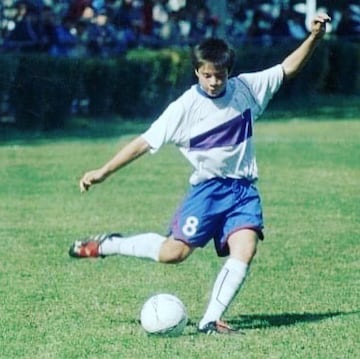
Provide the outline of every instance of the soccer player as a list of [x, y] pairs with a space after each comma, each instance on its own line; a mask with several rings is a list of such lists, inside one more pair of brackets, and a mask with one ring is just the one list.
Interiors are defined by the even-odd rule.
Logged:
[[198, 331], [205, 333], [231, 333], [234, 329], [220, 319], [244, 282], [259, 241], [264, 239], [261, 200], [255, 184], [258, 176], [253, 140], [253, 125], [286, 78], [293, 78], [307, 61], [324, 35], [329, 16], [325, 14], [319, 14], [313, 20], [310, 34], [298, 48], [277, 65], [259, 72], [242, 74], [229, 78], [234, 60], [234, 51], [221, 39], [206, 39], [193, 49], [193, 64], [198, 83], [194, 85], [175, 101], [171, 103], [149, 129], [126, 145], [108, 162], [98, 169], [85, 173], [80, 182], [80, 191], [85, 192], [93, 185], [101, 182], [118, 170], [148, 152], [155, 153], [166, 143], [174, 143], [194, 168], [190, 181], [190, 188], [186, 197], [175, 213], [167, 237], [153, 232], [126, 237], [116, 233], [93, 236], [72, 244], [69, 251], [70, 256], [78, 258], [117, 255], [125, 255], [151, 259], [163, 263], [178, 263], [185, 260], [196, 248], [203, 247], [213, 239], [218, 256], [228, 256], [215, 281], [207, 308], [198, 325]]

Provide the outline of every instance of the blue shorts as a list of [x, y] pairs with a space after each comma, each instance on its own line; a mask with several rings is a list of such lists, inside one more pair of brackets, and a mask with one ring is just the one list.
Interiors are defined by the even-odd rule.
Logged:
[[194, 186], [192, 186], [187, 196], [176, 212], [173, 218], [170, 230], [175, 239], [183, 241], [193, 248], [199, 247], [203, 247], [213, 238], [218, 256], [227, 256], [229, 252], [227, 241], [231, 234], [241, 229], [252, 229], [257, 232], [260, 239], [264, 238], [262, 231], [263, 224], [261, 200], [257, 189], [254, 184], [249, 181], [244, 179], [218, 178], [214, 178]]

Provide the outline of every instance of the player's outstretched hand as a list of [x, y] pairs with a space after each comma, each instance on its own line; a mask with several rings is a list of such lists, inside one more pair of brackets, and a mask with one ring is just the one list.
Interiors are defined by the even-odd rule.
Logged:
[[87, 191], [93, 184], [96, 184], [101, 182], [104, 181], [105, 177], [103, 174], [104, 173], [100, 170], [95, 170], [85, 173], [84, 175], [80, 181], [80, 191], [83, 192]]
[[326, 23], [331, 21], [331, 19], [329, 15], [325, 14], [319, 14], [312, 20], [311, 33], [316, 39], [321, 39], [324, 35], [326, 31]]

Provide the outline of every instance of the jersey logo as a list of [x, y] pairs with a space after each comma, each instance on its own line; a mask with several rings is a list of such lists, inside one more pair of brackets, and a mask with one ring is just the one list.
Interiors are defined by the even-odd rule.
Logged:
[[205, 150], [213, 148], [238, 145], [243, 142], [248, 138], [252, 137], [253, 133], [251, 117], [251, 113], [250, 109], [246, 109], [244, 113], [237, 116], [231, 120], [223, 124], [197, 136], [190, 139], [190, 150]]

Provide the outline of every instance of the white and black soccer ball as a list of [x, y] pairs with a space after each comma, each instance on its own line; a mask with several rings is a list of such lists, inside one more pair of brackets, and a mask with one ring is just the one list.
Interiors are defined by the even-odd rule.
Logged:
[[176, 296], [172, 294], [161, 293], [152, 296], [143, 304], [140, 315], [140, 322], [143, 329], [149, 334], [153, 334], [169, 336], [178, 336], [183, 332], [188, 320], [186, 309], [182, 301]]

